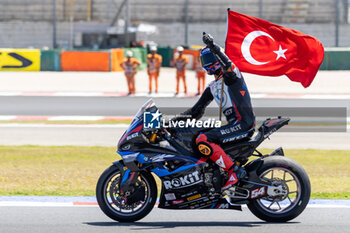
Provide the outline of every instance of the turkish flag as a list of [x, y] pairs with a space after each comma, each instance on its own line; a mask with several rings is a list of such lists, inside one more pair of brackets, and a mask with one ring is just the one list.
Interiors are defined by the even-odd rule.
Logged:
[[324, 49], [320, 41], [312, 36], [306, 35], [298, 31], [274, 24], [270, 22], [228, 10], [228, 22], [227, 35], [225, 45], [225, 52], [228, 56], [237, 66], [241, 71], [260, 75], [271, 76], [276, 76], [285, 75], [292, 81], [300, 82], [305, 88], [309, 86], [313, 80], [324, 58]]

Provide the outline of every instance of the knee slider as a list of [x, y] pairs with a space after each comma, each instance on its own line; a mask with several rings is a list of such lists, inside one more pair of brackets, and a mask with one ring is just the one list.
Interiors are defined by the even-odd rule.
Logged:
[[210, 157], [213, 153], [213, 149], [207, 141], [207, 137], [203, 134], [200, 134], [196, 141], [197, 147], [200, 153], [205, 156], [208, 157]]
[[213, 154], [213, 150], [211, 146], [208, 143], [204, 142], [200, 142], [197, 144], [199, 152], [203, 155], [207, 157], [209, 157]]

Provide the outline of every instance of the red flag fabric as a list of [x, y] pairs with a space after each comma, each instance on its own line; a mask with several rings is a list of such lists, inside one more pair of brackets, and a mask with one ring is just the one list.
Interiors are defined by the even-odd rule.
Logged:
[[237, 66], [241, 71], [260, 75], [271, 76], [278, 76], [285, 75], [292, 81], [300, 82], [305, 88], [309, 86], [313, 80], [324, 58], [324, 49], [320, 41], [312, 36], [306, 35], [298, 31], [274, 24], [270, 22], [228, 10], [228, 25], [225, 46], [225, 51], [228, 56]]

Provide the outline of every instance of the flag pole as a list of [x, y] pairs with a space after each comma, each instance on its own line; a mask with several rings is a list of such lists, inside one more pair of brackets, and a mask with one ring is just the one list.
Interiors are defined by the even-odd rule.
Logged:
[[221, 82], [221, 89], [220, 102], [220, 106], [219, 110], [220, 108], [219, 115], [219, 121], [221, 121], [222, 113], [222, 108], [223, 94], [224, 82], [224, 78], [222, 75]]
[[[224, 78], [222, 75], [221, 90], [220, 100], [219, 115], [219, 119], [221, 122], [222, 114], [222, 106], [223, 96], [224, 82]], [[227, 29], [228, 31], [228, 16], [227, 18]], [[230, 8], [227, 8], [227, 12], [231, 11], [230, 10]], [[226, 32], [226, 39], [227, 37], [227, 31]]]

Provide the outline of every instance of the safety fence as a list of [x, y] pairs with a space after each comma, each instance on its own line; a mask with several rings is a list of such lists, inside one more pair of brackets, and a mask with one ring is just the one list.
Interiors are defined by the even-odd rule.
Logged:
[[[147, 67], [146, 61], [148, 52], [146, 48], [119, 48], [119, 49], [88, 51], [45, 50], [33, 49], [0, 49], [0, 71], [106, 71], [122, 71], [120, 65], [123, 61], [128, 50], [132, 51], [135, 58], [139, 60], [141, 64], [139, 68], [141, 70]], [[323, 62], [320, 68], [322, 70], [350, 70], [350, 48], [326, 48]], [[158, 47], [158, 52], [163, 58], [162, 67], [170, 67], [174, 56], [177, 51], [170, 47]], [[189, 63], [187, 68], [192, 69], [196, 68], [197, 60], [200, 51], [193, 49], [184, 49], [184, 55], [188, 57]]]

